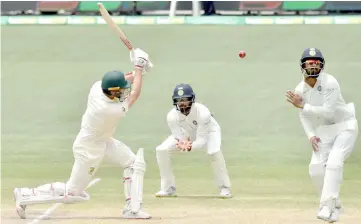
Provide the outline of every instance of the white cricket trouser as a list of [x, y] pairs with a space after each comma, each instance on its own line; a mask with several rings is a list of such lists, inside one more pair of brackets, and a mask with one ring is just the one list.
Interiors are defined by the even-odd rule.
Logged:
[[318, 151], [313, 153], [309, 167], [309, 173], [317, 188], [321, 196], [320, 203], [322, 203], [332, 198], [338, 198], [343, 177], [343, 169], [344, 163], [353, 150], [358, 134], [358, 123], [356, 119], [352, 119], [345, 122], [331, 125], [320, 126], [316, 131], [316, 136], [320, 138], [319, 149]]
[[74, 195], [79, 195], [87, 186], [90, 181], [93, 177], [100, 165], [104, 157], [113, 163], [123, 168], [126, 168], [133, 164], [135, 158], [135, 154], [123, 143], [111, 137], [107, 142], [98, 145], [98, 147], [94, 147], [93, 143], [91, 147], [85, 143], [80, 144], [75, 140], [73, 147], [74, 159], [75, 159], [72, 171], [69, 179], [67, 183], [68, 192]]
[[[216, 184], [219, 188], [226, 187], [230, 187], [231, 185], [228, 174], [225, 161], [221, 149], [221, 131], [216, 131], [214, 132], [210, 132], [208, 138], [208, 142], [206, 143], [207, 151], [208, 155], [210, 156], [211, 164], [213, 171]], [[177, 150], [176, 145], [177, 141], [173, 136], [169, 136], [166, 140], [157, 147], [156, 146], [156, 151], [157, 161], [159, 168], [161, 180], [161, 191], [167, 191], [171, 186], [175, 187], [175, 178], [172, 170], [172, 166], [171, 155], [173, 151]], [[196, 148], [192, 151], [197, 150]]]
[[[21, 188], [22, 197], [20, 203], [21, 204], [38, 204], [45, 203], [64, 202], [64, 195], [81, 196], [80, 198], [72, 198], [73, 203], [77, 200], [82, 201], [86, 200], [86, 195], [84, 191], [95, 173], [104, 157], [108, 158], [112, 162], [121, 167], [125, 168], [124, 173], [126, 174], [124, 182], [130, 190], [130, 184], [128, 183], [132, 174], [132, 170], [131, 166], [133, 165], [136, 155], [126, 145], [119, 141], [112, 138], [101, 144], [96, 145], [86, 141], [77, 139], [74, 143], [73, 150], [75, 160], [69, 180], [66, 184], [58, 182], [39, 186], [35, 188]], [[129, 192], [125, 191], [126, 198], [129, 198]]]

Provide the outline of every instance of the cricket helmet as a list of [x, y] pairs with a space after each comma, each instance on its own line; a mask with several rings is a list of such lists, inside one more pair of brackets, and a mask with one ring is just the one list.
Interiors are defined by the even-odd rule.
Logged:
[[106, 73], [105, 73], [102, 79], [101, 86], [103, 92], [107, 95], [113, 96], [117, 98], [121, 101], [122, 101], [128, 97], [130, 93], [131, 87], [131, 83], [127, 80], [125, 79], [125, 75], [123, 72], [119, 71], [110, 71]]
[[173, 105], [177, 108], [175, 109], [179, 110], [182, 114], [187, 115], [189, 114], [192, 106], [195, 101], [195, 94], [192, 88], [189, 84], [178, 84], [174, 89], [172, 98], [173, 102]]
[[306, 49], [305, 49], [301, 57], [300, 62], [301, 70], [304, 76], [307, 77], [312, 77], [317, 78], [322, 70], [324, 69], [325, 61], [323, 56], [320, 50], [316, 48], [308, 48]]

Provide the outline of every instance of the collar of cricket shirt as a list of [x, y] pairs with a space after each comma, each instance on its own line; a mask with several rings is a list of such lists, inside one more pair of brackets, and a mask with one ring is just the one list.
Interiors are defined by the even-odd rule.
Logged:
[[320, 87], [322, 82], [323, 77], [323, 75], [324, 77], [323, 72], [321, 72], [317, 79], [317, 80], [313, 88], [309, 85], [303, 80], [304, 86], [307, 89], [313, 90], [320, 91], [319, 89], [323, 87]]
[[324, 76], [322, 72], [321, 72], [318, 78], [317, 77], [317, 81], [313, 89], [318, 92], [321, 92], [322, 88], [322, 81]]

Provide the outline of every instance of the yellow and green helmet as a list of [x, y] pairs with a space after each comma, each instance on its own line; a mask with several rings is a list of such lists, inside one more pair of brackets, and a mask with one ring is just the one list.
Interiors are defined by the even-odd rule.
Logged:
[[111, 95], [111, 91], [116, 91], [120, 94], [115, 94], [114, 96], [120, 99], [125, 98], [129, 95], [131, 86], [131, 83], [127, 80], [125, 79], [125, 75], [123, 72], [119, 71], [110, 71], [106, 73], [105, 73], [102, 79], [101, 87], [104, 93], [108, 95]]

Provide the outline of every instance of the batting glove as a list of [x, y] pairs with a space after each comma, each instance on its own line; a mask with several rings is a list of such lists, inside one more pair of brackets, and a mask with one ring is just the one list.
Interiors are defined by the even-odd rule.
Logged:
[[148, 65], [149, 57], [147, 53], [138, 48], [137, 49], [130, 51], [130, 58], [131, 62], [135, 65], [133, 66], [143, 69], [143, 71], [147, 69], [145, 68], [150, 65]]

